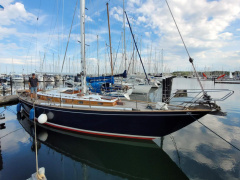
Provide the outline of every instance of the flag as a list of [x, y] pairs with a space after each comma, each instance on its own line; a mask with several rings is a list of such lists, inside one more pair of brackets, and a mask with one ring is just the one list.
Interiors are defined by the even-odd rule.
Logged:
[[218, 79], [222, 78], [226, 75], [225, 74], [222, 75], [217, 78]]
[[4, 8], [1, 4], [0, 6], [0, 11], [3, 11], [4, 9]]
[[203, 73], [203, 75], [207, 80], [207, 77], [205, 73]]

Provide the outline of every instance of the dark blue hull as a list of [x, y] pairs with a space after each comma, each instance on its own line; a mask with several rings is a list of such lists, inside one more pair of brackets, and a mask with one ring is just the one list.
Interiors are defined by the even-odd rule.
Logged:
[[[186, 126], [210, 112], [208, 111], [173, 111], [157, 112], [125, 111], [114, 111], [82, 110], [68, 108], [58, 107], [45, 106], [41, 105], [35, 105], [35, 117], [39, 117], [39, 115], [43, 113], [47, 114], [48, 120], [44, 125], [52, 126], [53, 127], [77, 132], [82, 133], [86, 133], [96, 135], [100, 135], [118, 137], [132, 138], [143, 139], [155, 139], [153, 138], [164, 136], [180, 129]], [[28, 114], [31, 108], [32, 110], [33, 104], [26, 101], [20, 99], [24, 110]]]

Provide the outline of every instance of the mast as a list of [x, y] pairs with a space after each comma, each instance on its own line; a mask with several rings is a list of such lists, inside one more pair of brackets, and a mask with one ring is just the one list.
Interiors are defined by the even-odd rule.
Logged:
[[98, 49], [98, 44], [99, 46], [98, 41], [98, 34], [97, 37], [97, 58], [98, 72], [98, 78], [99, 76], [99, 62]]
[[53, 73], [54, 71], [54, 52], [53, 54]]
[[81, 66], [82, 70], [81, 75], [81, 79], [82, 93], [85, 94], [86, 92], [86, 67], [85, 50], [85, 0], [80, 0], [80, 11], [81, 27]]
[[132, 74], [134, 74], [134, 52], [135, 48], [134, 50], [134, 44], [132, 42], [133, 53], [132, 57], [133, 57], [132, 61], [133, 59], [132, 68]]
[[111, 74], [113, 77], [113, 70], [112, 57], [112, 53], [111, 42], [111, 38], [110, 25], [109, 14], [108, 3], [105, 5], [107, 5], [107, 9], [108, 23], [109, 34], [109, 38], [110, 52], [111, 66]]
[[107, 54], [107, 43], [105, 41], [105, 76], [107, 73], [107, 69], [106, 65], [107, 63], [106, 64], [107, 60], [107, 56], [106, 58]]
[[127, 64], [126, 59], [127, 61], [126, 56], [126, 47], [125, 34], [125, 17], [124, 13], [125, 9], [124, 0], [123, 1], [123, 25], [124, 39], [124, 53], [125, 67], [125, 71], [127, 68]]
[[[156, 60], [154, 60], [156, 64], [157, 65], [157, 58], [156, 57], [157, 57], [156, 53], [157, 55], [157, 50], [155, 46], [155, 59]], [[158, 71], [158, 67], [159, 66], [155, 66], [155, 72], [157, 75]]]
[[163, 65], [163, 48], [162, 50], [162, 54], [161, 52], [162, 56], [161, 60], [162, 58], [162, 77], [164, 72]]

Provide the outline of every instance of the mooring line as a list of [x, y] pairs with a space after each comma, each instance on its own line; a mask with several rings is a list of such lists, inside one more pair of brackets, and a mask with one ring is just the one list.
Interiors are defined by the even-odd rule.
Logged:
[[0, 138], [1, 139], [12, 133], [13, 133], [21, 129], [22, 129], [24, 128], [19, 128], [15, 130], [8, 133], [1, 137]]
[[209, 130], [213, 133], [220, 138], [233, 147], [237, 150], [240, 151], [240, 148], [239, 148], [230, 142], [225, 139], [220, 135], [218, 134], [214, 131], [198, 120], [190, 114], [191, 117], [197, 121], [203, 126]]
[[240, 148], [239, 148], [230, 142], [225, 139], [220, 135], [216, 133], [216, 132], [212, 130], [208, 127], [198, 120], [196, 120], [206, 128], [216, 135], [223, 140], [233, 147], [239, 151], [240, 151]]
[[1, 112], [0, 113], [1, 114], [7, 110], [5, 109]]

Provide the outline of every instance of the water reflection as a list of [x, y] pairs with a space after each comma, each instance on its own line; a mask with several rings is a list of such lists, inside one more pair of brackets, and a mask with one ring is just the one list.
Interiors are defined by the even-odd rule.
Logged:
[[[81, 164], [82, 168], [81, 169], [83, 175], [87, 171], [85, 176], [89, 177], [93, 176], [90, 172], [98, 170], [98, 179], [109, 179], [116, 177], [126, 179], [188, 179], [186, 175], [181, 170], [171, 159], [167, 154], [152, 141], [125, 141], [117, 139], [102, 138], [91, 136], [81, 135], [52, 129], [38, 128], [37, 137], [40, 142], [51, 149], [50, 151], [54, 151], [68, 157]], [[25, 116], [19, 121], [26, 131], [32, 136], [34, 133], [33, 125]], [[51, 164], [51, 156], [39, 156], [45, 163], [43, 164]], [[42, 147], [39, 146], [40, 149], [39, 153], [41, 153]], [[62, 166], [61, 162], [58, 166]], [[52, 172], [52, 168], [48, 170]], [[71, 172], [64, 172], [68, 174]]]

